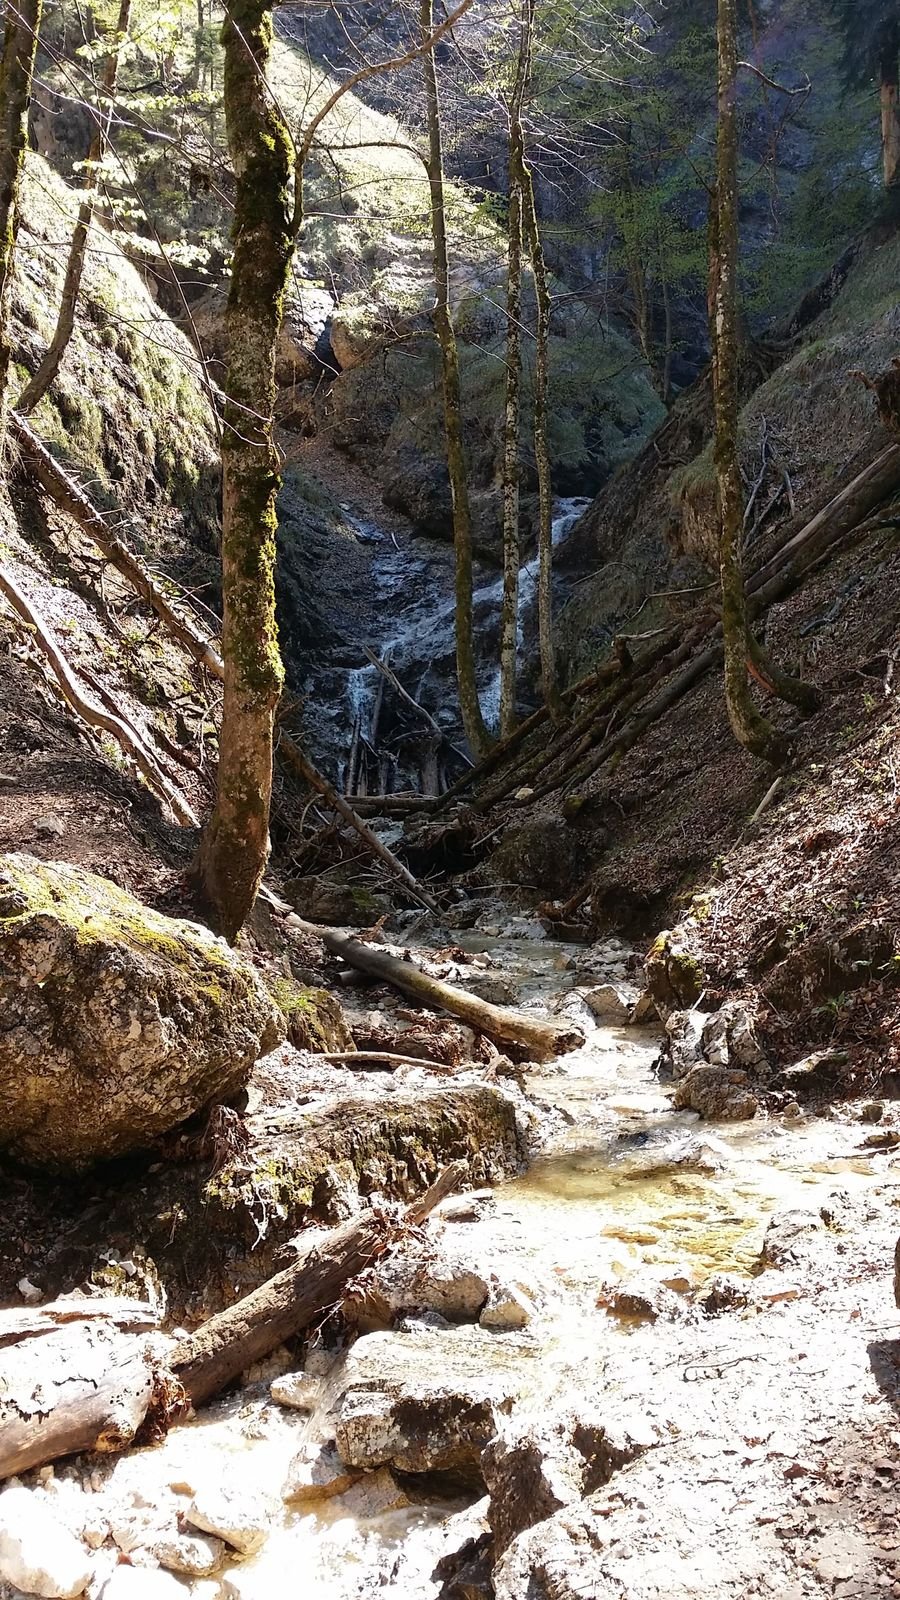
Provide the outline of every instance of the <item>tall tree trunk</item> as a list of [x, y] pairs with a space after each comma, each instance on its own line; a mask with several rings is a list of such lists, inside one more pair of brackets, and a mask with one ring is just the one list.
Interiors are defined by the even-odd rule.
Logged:
[[501, 616], [500, 662], [500, 734], [506, 738], [515, 728], [518, 630], [520, 471], [522, 273], [523, 261], [523, 209], [522, 174], [524, 159], [523, 105], [530, 76], [532, 43], [532, 15], [527, 5], [522, 14], [516, 74], [509, 106], [509, 190], [505, 423], [503, 481], [503, 594]]
[[273, 750], [273, 719], [283, 680], [276, 625], [274, 581], [278, 460], [272, 437], [276, 347], [293, 247], [289, 137], [265, 84], [272, 39], [272, 8], [262, 0], [228, 0], [222, 35], [225, 55], [224, 98], [228, 138], [237, 184], [233, 230], [234, 252], [226, 320], [228, 366], [222, 447], [223, 485], [222, 567], [224, 688], [216, 802], [201, 841], [198, 865], [201, 891], [220, 929], [233, 940], [252, 907], [268, 859]]
[[[429, 148], [428, 169], [432, 226], [435, 290], [434, 322], [441, 354], [444, 402], [444, 423], [453, 516], [455, 555], [455, 609], [457, 676], [463, 726], [474, 757], [480, 760], [490, 747], [491, 738], [483, 718], [477, 687], [474, 647], [471, 507], [463, 437], [460, 371], [457, 344], [451, 316], [448, 249], [444, 195], [443, 158], [439, 94], [433, 41], [422, 52]], [[433, 0], [420, 0], [420, 34], [423, 44], [434, 34]]]
[[879, 52], [879, 90], [881, 113], [884, 180], [886, 187], [891, 188], [900, 184], [900, 23], [895, 19], [886, 25]]
[[116, 90], [120, 52], [127, 38], [130, 22], [131, 0], [121, 0], [112, 47], [105, 63], [101, 83], [101, 98], [96, 111], [97, 123], [91, 142], [84, 178], [87, 194], [80, 207], [70, 247], [57, 323], [52, 340], [37, 370], [16, 403], [16, 409], [26, 417], [35, 409], [55, 378], [63, 355], [72, 336], [86, 257], [87, 243], [95, 205], [95, 185], [107, 146]]
[[718, 113], [716, 193], [710, 228], [710, 303], [715, 431], [715, 459], [720, 511], [719, 556], [722, 595], [725, 695], [730, 723], [740, 745], [763, 759], [778, 760], [783, 752], [775, 729], [759, 712], [752, 698], [747, 665], [751, 647], [742, 566], [744, 495], [738, 452], [739, 393], [738, 381], [739, 337], [737, 300], [738, 238], [737, 166], [738, 162], [736, 0], [718, 0]]
[[[516, 721], [517, 646], [520, 550], [519, 545], [519, 514], [520, 508], [519, 463], [521, 392], [522, 235], [522, 196], [511, 153], [509, 184], [506, 369], [505, 418], [503, 477], [503, 588], [500, 639], [500, 734], [505, 737], [512, 732]], [[511, 151], [517, 133], [511, 117], [510, 130]]]
[[[534, 446], [538, 479], [539, 506], [538, 555], [538, 623], [542, 686], [544, 699], [552, 718], [557, 721], [564, 717], [565, 711], [558, 683], [553, 632], [552, 573], [552, 541], [553, 503], [548, 430], [549, 395], [549, 345], [551, 310], [551, 296], [539, 228], [532, 171], [522, 156], [522, 181], [524, 233], [528, 244], [537, 301], [537, 317], [533, 412]], [[535, 0], [524, 0], [533, 18]]]
[[17, 223], [18, 194], [27, 139], [28, 114], [37, 41], [43, 0], [19, 0], [16, 6], [7, 8], [2, 61], [0, 65], [0, 450], [5, 432], [5, 407], [10, 360], [9, 321], [11, 282]]

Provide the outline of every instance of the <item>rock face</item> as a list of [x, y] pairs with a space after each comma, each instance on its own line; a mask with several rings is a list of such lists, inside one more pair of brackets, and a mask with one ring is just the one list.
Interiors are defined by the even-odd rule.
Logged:
[[492, 1334], [478, 1328], [436, 1329], [422, 1326], [404, 1332], [371, 1334], [357, 1341], [347, 1359], [336, 1431], [337, 1450], [344, 1464], [360, 1469], [390, 1465], [400, 1472], [422, 1473], [444, 1470], [477, 1476], [482, 1452], [528, 1382], [530, 1361], [538, 1351], [520, 1336]]
[[144, 1145], [213, 1099], [229, 1097], [242, 1087], [257, 1057], [275, 1046], [283, 1034], [283, 1019], [251, 967], [206, 929], [157, 914], [108, 881], [63, 863], [44, 863], [23, 854], [0, 857], [0, 992], [4, 1021], [0, 1044], [0, 1091], [5, 1111], [0, 1141], [14, 1155], [35, 1165], [71, 1171]]

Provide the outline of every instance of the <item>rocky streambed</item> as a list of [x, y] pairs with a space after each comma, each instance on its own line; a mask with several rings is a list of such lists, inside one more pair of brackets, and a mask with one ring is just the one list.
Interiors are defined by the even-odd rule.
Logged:
[[[502, 1061], [464, 1070], [448, 1089], [458, 1097], [488, 1092], [510, 1107], [505, 1125], [528, 1169], [496, 1182], [516, 1162], [484, 1147], [484, 1187], [446, 1200], [433, 1220], [351, 1285], [340, 1318], [326, 1317], [301, 1350], [281, 1350], [237, 1391], [155, 1446], [47, 1467], [0, 1493], [1, 1594], [102, 1595], [105, 1600], [279, 1600], [300, 1590], [336, 1600], [379, 1594], [395, 1600], [583, 1600], [583, 1596], [900, 1594], [900, 1541], [897, 1537], [900, 1349], [889, 1267], [900, 1220], [900, 1179], [887, 1111], [878, 1148], [854, 1107], [829, 1116], [771, 1114], [715, 1126], [677, 1109], [655, 1070], [661, 1030], [628, 1025], [622, 1005], [636, 958], [616, 941], [586, 949], [536, 940], [536, 930], [517, 922], [468, 935], [457, 959], [469, 980], [543, 1014], [570, 1016], [586, 1029], [583, 1049], [508, 1078]], [[405, 1083], [367, 1074], [372, 1105], [438, 1093], [424, 1069], [410, 1068]], [[369, 990], [347, 991], [350, 1023], [375, 1003]]]

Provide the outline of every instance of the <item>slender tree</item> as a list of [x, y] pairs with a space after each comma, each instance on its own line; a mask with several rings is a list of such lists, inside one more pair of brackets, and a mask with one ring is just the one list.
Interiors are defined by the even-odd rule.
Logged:
[[223, 28], [225, 125], [236, 178], [231, 282], [226, 317], [228, 364], [222, 448], [223, 486], [222, 562], [224, 691], [215, 807], [201, 839], [198, 867], [201, 891], [219, 928], [233, 940], [252, 906], [268, 859], [274, 714], [284, 680], [276, 629], [274, 580], [278, 459], [273, 440], [276, 346], [293, 249], [290, 139], [265, 82], [272, 40], [272, 8], [262, 0], [228, 0]]
[[[525, 156], [524, 138], [517, 154], [518, 180], [522, 197], [523, 228], [535, 286], [537, 313], [533, 408], [533, 431], [539, 502], [538, 555], [538, 624], [542, 687], [545, 702], [554, 720], [561, 720], [565, 714], [558, 682], [553, 628], [552, 559], [553, 498], [548, 430], [549, 410], [551, 295], [538, 218], [533, 174]], [[536, 0], [524, 0], [523, 31], [529, 68], [533, 50]]]
[[884, 180], [889, 189], [900, 184], [900, 0], [830, 0], [844, 34], [846, 71], [849, 82], [855, 87], [870, 84], [874, 76], [878, 88]]
[[517, 647], [518, 628], [520, 471], [522, 274], [523, 264], [522, 170], [524, 162], [523, 106], [530, 73], [531, 53], [531, 16], [527, 5], [521, 17], [516, 72], [508, 102], [509, 140], [508, 184], [509, 190], [508, 230], [506, 372], [503, 476], [503, 588], [500, 645], [500, 732], [504, 737], [513, 731], [516, 719]]
[[472, 545], [472, 518], [463, 434], [459, 356], [451, 312], [449, 258], [446, 222], [440, 99], [433, 41], [433, 0], [420, 0], [419, 25], [424, 73], [425, 103], [429, 150], [427, 163], [432, 227], [435, 294], [434, 323], [441, 355], [444, 404], [444, 427], [451, 492], [455, 553], [455, 608], [457, 673], [461, 713], [466, 736], [476, 760], [485, 756], [492, 740], [484, 721], [478, 693], [474, 649]]
[[11, 354], [9, 335], [9, 312], [20, 181], [27, 141], [27, 126], [34, 64], [42, 7], [41, 0], [18, 0], [17, 6], [7, 6], [2, 62], [0, 66], [0, 448], [3, 442], [6, 395]]
[[755, 705], [750, 685], [750, 674], [772, 693], [811, 712], [819, 699], [813, 688], [776, 667], [755, 638], [749, 625], [742, 561], [745, 500], [739, 453], [740, 368], [740, 335], [737, 280], [739, 259], [738, 199], [737, 21], [735, 0], [718, 0], [718, 103], [716, 189], [710, 228], [710, 321], [715, 422], [715, 459], [720, 515], [719, 545], [726, 702], [731, 725], [739, 743], [758, 757], [777, 763], [785, 754], [785, 741]]
[[750, 635], [742, 566], [744, 495], [738, 449], [739, 397], [739, 336], [737, 278], [739, 248], [737, 174], [738, 168], [737, 51], [736, 0], [718, 0], [718, 106], [716, 191], [710, 230], [710, 302], [715, 418], [715, 458], [720, 514], [719, 546], [724, 654], [725, 694], [730, 723], [739, 743], [758, 757], [778, 761], [784, 752], [775, 729], [754, 705], [747, 665], [750, 652]]
[[117, 84], [120, 53], [127, 39], [130, 24], [131, 0], [120, 0], [115, 32], [104, 66], [101, 83], [101, 99], [96, 111], [96, 122], [84, 174], [86, 194], [80, 207], [70, 247], [56, 327], [50, 344], [34, 375], [26, 386], [16, 404], [16, 410], [25, 415], [30, 415], [54, 380], [73, 332], [85, 262], [89, 233], [93, 217], [99, 170], [106, 152]]

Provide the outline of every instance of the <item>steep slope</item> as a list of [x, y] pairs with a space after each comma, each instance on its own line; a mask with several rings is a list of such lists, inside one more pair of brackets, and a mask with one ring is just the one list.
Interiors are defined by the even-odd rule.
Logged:
[[[765, 640], [777, 659], [798, 665], [822, 692], [822, 709], [801, 726], [779, 705], [773, 715], [792, 729], [796, 757], [770, 794], [774, 774], [739, 751], [728, 728], [716, 663], [626, 751], [582, 778], [575, 762], [553, 793], [537, 803], [522, 789], [489, 874], [534, 885], [561, 900], [582, 889], [593, 934], [612, 927], [646, 935], [687, 914], [681, 933], [705, 970], [708, 996], [748, 992], [758, 999], [770, 1048], [778, 1059], [833, 1039], [858, 1047], [850, 1054], [860, 1071], [881, 1071], [897, 1024], [893, 988], [900, 928], [895, 903], [897, 812], [892, 753], [898, 729], [893, 675], [900, 618], [900, 495], [885, 501], [816, 563], [792, 593], [767, 610]], [[869, 236], [844, 266], [819, 312], [778, 367], [752, 390], [741, 417], [745, 473], [760, 517], [749, 517], [748, 564], [761, 564], [890, 442], [856, 368], [883, 369], [900, 346], [900, 310], [893, 287], [900, 261], [900, 235], [895, 228]], [[599, 642], [615, 633], [650, 636], [675, 624], [677, 640], [714, 615], [715, 584], [708, 568], [715, 502], [703, 432], [708, 402], [702, 390], [682, 406], [641, 458], [602, 493], [581, 528], [602, 559], [585, 586], [608, 613], [581, 656], [570, 643], [570, 659], [596, 663]], [[538, 790], [554, 756], [536, 733], [517, 782]], [[586, 735], [586, 750], [632, 723], [612, 707]], [[618, 574], [628, 561], [635, 600], [646, 588], [671, 591], [641, 606], [622, 601]], [[566, 618], [572, 638], [589, 603], [580, 599]], [[657, 688], [662, 696], [677, 680], [664, 673]], [[691, 441], [691, 460], [677, 461]]]

